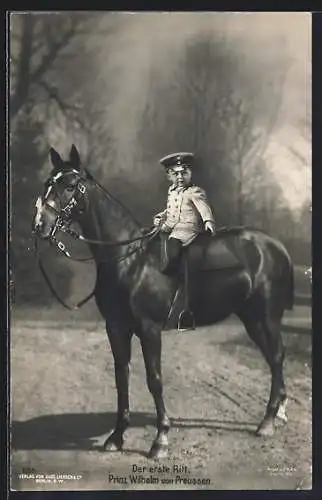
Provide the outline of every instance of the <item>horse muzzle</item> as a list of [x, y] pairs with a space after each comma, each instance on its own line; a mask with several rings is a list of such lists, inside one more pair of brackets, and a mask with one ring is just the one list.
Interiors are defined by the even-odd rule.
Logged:
[[39, 225], [35, 226], [33, 223], [32, 230], [32, 235], [37, 238], [43, 240], [49, 240], [51, 237], [51, 232], [49, 231], [43, 231], [42, 227]]
[[55, 224], [51, 227], [43, 221], [41, 220], [36, 220], [34, 219], [32, 223], [31, 231], [33, 236], [34, 236], [42, 240], [48, 240], [52, 238], [57, 229]]

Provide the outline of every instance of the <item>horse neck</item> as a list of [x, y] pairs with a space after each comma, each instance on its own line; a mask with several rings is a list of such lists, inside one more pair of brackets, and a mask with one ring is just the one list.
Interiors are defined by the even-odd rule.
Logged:
[[[87, 198], [87, 205], [85, 213], [80, 221], [80, 225], [86, 239], [110, 242], [116, 242], [133, 238], [139, 236], [142, 232], [139, 225], [124, 206], [110, 195], [110, 194], [94, 183], [88, 183]], [[93, 244], [90, 245], [93, 255], [96, 260], [101, 260], [102, 255], [106, 256], [111, 255], [123, 255], [129, 250], [127, 245], [119, 245], [108, 247]]]

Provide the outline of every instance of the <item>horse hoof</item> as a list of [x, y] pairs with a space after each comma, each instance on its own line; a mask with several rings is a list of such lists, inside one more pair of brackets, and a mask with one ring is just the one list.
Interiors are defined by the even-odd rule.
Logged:
[[276, 418], [279, 425], [283, 425], [287, 424], [288, 420], [288, 418], [286, 414], [277, 414]]
[[263, 421], [259, 426], [256, 431], [256, 435], [262, 437], [271, 437], [273, 436], [275, 431], [273, 422], [271, 420], [269, 421]]
[[148, 455], [148, 458], [160, 459], [167, 458], [168, 456], [168, 447], [164, 445], [156, 443], [155, 442], [152, 446]]
[[122, 450], [124, 441], [118, 437], [112, 434], [105, 442], [103, 446], [104, 451], [113, 452], [120, 451]]
[[285, 424], [287, 423], [288, 419], [286, 412], [287, 399], [286, 398], [284, 402], [280, 404], [276, 417], [280, 423]]

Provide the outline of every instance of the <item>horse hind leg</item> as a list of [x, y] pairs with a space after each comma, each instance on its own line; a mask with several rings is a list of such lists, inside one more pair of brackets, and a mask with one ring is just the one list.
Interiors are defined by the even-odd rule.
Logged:
[[265, 430], [265, 424], [267, 420], [275, 424], [276, 420], [282, 423], [287, 423], [287, 418], [286, 409], [288, 400], [284, 381], [283, 368], [285, 356], [285, 349], [282, 341], [281, 332], [281, 319], [270, 318], [264, 321], [263, 326], [270, 352], [270, 366], [272, 378], [271, 391], [266, 413], [263, 423], [263, 430]]
[[271, 387], [269, 400], [267, 404], [266, 411], [264, 418], [258, 427], [256, 433], [261, 436], [271, 436], [274, 434], [276, 418], [285, 423], [287, 420], [286, 410], [287, 398], [283, 374], [283, 365], [285, 354], [285, 350], [282, 341], [280, 330], [280, 319], [271, 319], [264, 317], [260, 319], [249, 317], [252, 315], [248, 314], [239, 316], [243, 323], [249, 336], [260, 349], [271, 371]]

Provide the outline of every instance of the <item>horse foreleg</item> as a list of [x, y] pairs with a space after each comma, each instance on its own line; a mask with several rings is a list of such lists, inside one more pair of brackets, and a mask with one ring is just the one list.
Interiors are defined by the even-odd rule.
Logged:
[[148, 388], [154, 400], [157, 416], [157, 435], [151, 447], [149, 454], [149, 458], [162, 458], [167, 456], [168, 452], [168, 434], [170, 427], [170, 420], [166, 412], [163, 396], [163, 391], [161, 369], [161, 329], [151, 327], [148, 330], [144, 329], [140, 332], [140, 337], [146, 372], [147, 382]]
[[129, 368], [131, 357], [131, 344], [132, 332], [127, 328], [116, 325], [108, 325], [107, 323], [106, 328], [112, 351], [114, 359], [115, 377], [117, 393], [117, 416], [115, 428], [111, 435], [107, 439], [104, 444], [104, 448], [108, 451], [114, 451], [121, 450], [124, 442], [123, 435], [128, 426], [130, 421], [129, 404]]

